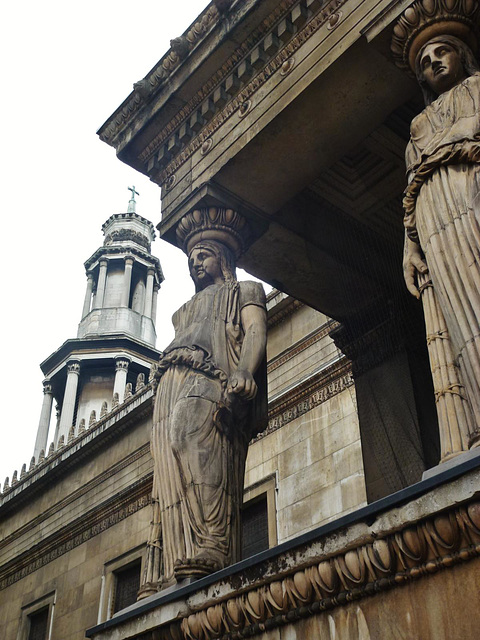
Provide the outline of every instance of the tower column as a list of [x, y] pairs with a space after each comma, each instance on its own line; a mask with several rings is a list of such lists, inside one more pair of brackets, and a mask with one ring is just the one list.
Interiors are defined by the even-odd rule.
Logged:
[[53, 401], [52, 387], [48, 378], [43, 381], [43, 391], [44, 395], [35, 444], [34, 452], [33, 455], [38, 462], [39, 455], [42, 449], [46, 455], [47, 442]]
[[132, 257], [125, 257], [125, 264], [124, 281], [122, 294], [121, 305], [123, 307], [128, 307], [129, 303], [133, 264], [134, 261]]
[[[62, 435], [67, 439], [69, 430], [73, 423], [76, 399], [80, 369], [80, 362], [76, 360], [72, 360], [67, 365], [67, 378], [59, 425], [58, 435], [58, 439], [60, 439]], [[54, 443], [57, 447], [58, 442]]]
[[95, 299], [95, 303], [94, 304], [95, 308], [103, 308], [103, 303], [106, 283], [107, 269], [107, 260], [101, 259], [99, 265], [99, 274]]
[[151, 316], [154, 326], [156, 322], [157, 308], [157, 302], [159, 287], [157, 284], [154, 284], [153, 296], [152, 307], [152, 314]]
[[82, 320], [90, 311], [92, 299], [93, 283], [93, 276], [91, 273], [87, 273], [87, 285], [84, 303], [82, 315]]
[[153, 300], [154, 278], [154, 269], [150, 267], [147, 272], [146, 290], [144, 308], [144, 315], [152, 319], [152, 306]]
[[123, 356], [118, 356], [115, 361], [115, 374], [113, 394], [118, 394], [118, 400], [120, 404], [124, 401], [125, 390], [127, 378], [128, 368], [131, 361], [130, 359]]

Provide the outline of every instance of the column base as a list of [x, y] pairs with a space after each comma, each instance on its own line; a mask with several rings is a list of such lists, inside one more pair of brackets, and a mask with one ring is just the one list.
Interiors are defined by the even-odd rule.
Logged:
[[480, 458], [480, 447], [474, 447], [472, 449], [458, 453], [457, 455], [453, 455], [437, 465], [425, 471], [422, 476], [422, 481], [435, 476], [462, 463], [474, 458]]

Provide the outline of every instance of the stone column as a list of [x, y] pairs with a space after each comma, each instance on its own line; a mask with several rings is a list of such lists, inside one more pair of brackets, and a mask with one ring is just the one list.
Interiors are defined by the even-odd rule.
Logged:
[[114, 397], [117, 392], [118, 396], [118, 400], [120, 404], [124, 401], [125, 390], [127, 378], [128, 368], [131, 361], [130, 359], [122, 356], [116, 358], [115, 376], [113, 394]]
[[[66, 442], [69, 430], [73, 423], [78, 384], [80, 369], [80, 362], [71, 360], [67, 365], [67, 378], [59, 425], [58, 436], [59, 440], [63, 434]], [[57, 446], [57, 441], [54, 445]]]
[[157, 310], [157, 302], [159, 287], [157, 284], [154, 284], [153, 296], [152, 307], [152, 319], [154, 326], [156, 322]]
[[93, 284], [93, 276], [90, 272], [87, 275], [87, 285], [84, 303], [82, 315], [82, 320], [90, 311], [92, 298]]
[[54, 443], [58, 443], [60, 422], [61, 410], [60, 406], [57, 403], [55, 406], [55, 426]]
[[43, 391], [44, 395], [41, 413], [37, 433], [34, 451], [33, 455], [38, 462], [39, 455], [42, 449], [46, 455], [49, 428], [52, 408], [53, 400], [52, 387], [48, 378], [43, 381]]
[[94, 306], [97, 308], [102, 308], [103, 304], [106, 282], [107, 272], [107, 268], [108, 262], [104, 259], [99, 262], [99, 273], [96, 293]]
[[[407, 330], [406, 321], [399, 312], [377, 325], [367, 324], [368, 318], [357, 319], [349, 325], [345, 323], [330, 333], [336, 345], [352, 362], [352, 370], [355, 384], [367, 496], [369, 503], [421, 480], [423, 472], [438, 461], [439, 448], [434, 403], [429, 401], [425, 404], [415, 391], [423, 377], [420, 356], [425, 360], [423, 336], [416, 334], [416, 327], [412, 322]], [[427, 396], [426, 386], [423, 395]]]
[[121, 305], [123, 307], [129, 307], [130, 292], [132, 275], [133, 265], [134, 261], [132, 257], [125, 257], [125, 264], [124, 281], [122, 294]]
[[154, 286], [154, 268], [150, 267], [147, 272], [146, 291], [145, 296], [144, 311], [144, 315], [152, 319], [153, 290]]

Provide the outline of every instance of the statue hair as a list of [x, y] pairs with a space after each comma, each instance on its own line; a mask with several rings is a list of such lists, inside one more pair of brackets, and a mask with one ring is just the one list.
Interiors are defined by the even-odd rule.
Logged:
[[468, 77], [480, 71], [479, 65], [473, 53], [466, 43], [454, 36], [446, 35], [442, 35], [431, 38], [419, 51], [415, 60], [415, 73], [423, 94], [426, 106], [430, 105], [439, 96], [430, 87], [424, 78], [423, 71], [420, 65], [421, 58], [426, 47], [431, 44], [437, 42], [441, 42], [449, 45], [459, 54], [465, 72]]
[[[236, 273], [236, 263], [234, 254], [227, 246], [220, 242], [213, 240], [202, 240], [195, 245], [190, 252], [188, 257], [190, 258], [192, 251], [198, 249], [206, 249], [215, 255], [219, 261], [220, 267], [225, 283], [230, 286], [234, 286], [237, 282]], [[197, 294], [201, 289], [195, 281], [194, 280]]]

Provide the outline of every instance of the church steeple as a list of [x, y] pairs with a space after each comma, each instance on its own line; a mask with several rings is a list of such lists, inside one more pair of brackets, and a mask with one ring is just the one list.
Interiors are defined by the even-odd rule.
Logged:
[[87, 287], [82, 317], [78, 330], [78, 337], [82, 338], [99, 335], [125, 334], [154, 346], [156, 337], [154, 324], [155, 320], [156, 295], [162, 281], [163, 276], [158, 259], [151, 254], [151, 242], [156, 238], [153, 224], [136, 213], [135, 195], [139, 195], [134, 186], [128, 188], [132, 193], [127, 213], [113, 215], [103, 224], [102, 229], [105, 237], [103, 245], [86, 261]]
[[73, 434], [77, 434], [109, 413], [131, 395], [131, 390], [140, 389], [148, 378], [151, 368], [158, 360], [159, 353], [155, 348], [156, 333], [155, 329], [156, 299], [163, 277], [159, 260], [151, 252], [151, 244], [155, 237], [155, 230], [151, 222], [136, 213], [135, 187], [129, 187], [131, 194], [126, 213], [113, 214], [102, 226], [104, 243], [85, 263], [87, 285], [82, 314], [76, 339], [68, 340], [40, 365], [44, 374], [44, 401], [40, 418], [34, 454], [36, 459], [46, 450], [52, 409], [54, 400], [59, 408], [54, 437], [55, 448]]

